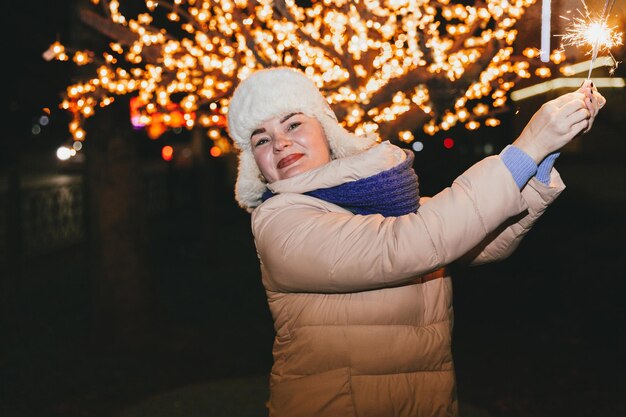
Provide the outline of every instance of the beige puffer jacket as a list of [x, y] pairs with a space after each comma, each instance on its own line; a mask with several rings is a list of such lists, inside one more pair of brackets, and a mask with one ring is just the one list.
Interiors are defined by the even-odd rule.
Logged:
[[379, 215], [355, 215], [336, 205], [300, 193], [368, 176], [395, 165], [406, 156], [403, 150], [386, 141], [358, 155], [334, 161], [320, 168], [270, 185], [272, 191], [279, 194], [260, 205], [252, 212], [252, 228], [261, 265], [262, 277], [275, 327], [274, 362], [270, 378], [270, 417], [336, 417], [453, 416], [458, 415], [451, 344], [453, 311], [451, 279], [441, 268], [460, 258], [470, 256], [475, 264], [506, 258], [513, 251], [528, 230], [564, 187], [557, 172], [553, 169], [550, 187], [533, 178], [521, 193], [499, 156], [487, 157], [458, 177], [451, 186], [429, 199], [422, 199], [418, 213], [392, 218]]

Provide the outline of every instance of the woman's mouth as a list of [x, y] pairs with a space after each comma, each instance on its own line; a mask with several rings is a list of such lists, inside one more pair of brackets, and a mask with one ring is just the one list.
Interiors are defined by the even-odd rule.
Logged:
[[283, 158], [278, 162], [277, 166], [278, 170], [286, 167], [294, 163], [300, 159], [300, 158], [305, 155], [301, 153], [295, 153], [287, 156]]

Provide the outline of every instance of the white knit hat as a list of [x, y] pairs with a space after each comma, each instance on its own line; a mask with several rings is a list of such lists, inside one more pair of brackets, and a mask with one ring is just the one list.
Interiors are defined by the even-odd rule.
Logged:
[[359, 137], [347, 131], [339, 124], [336, 116], [323, 96], [315, 85], [303, 72], [287, 67], [277, 67], [255, 71], [238, 85], [229, 103], [228, 120], [228, 130], [231, 137], [239, 151], [238, 173], [235, 188], [235, 197], [241, 207], [251, 211], [261, 203], [262, 194], [266, 189], [266, 184], [254, 159], [250, 139], [253, 131], [271, 118], [284, 116], [291, 113], [300, 112], [319, 121], [325, 133], [334, 159], [348, 156], [361, 152], [377, 142], [371, 137]]

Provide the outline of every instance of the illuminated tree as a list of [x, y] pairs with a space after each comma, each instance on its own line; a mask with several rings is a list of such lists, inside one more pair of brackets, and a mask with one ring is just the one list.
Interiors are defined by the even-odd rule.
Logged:
[[61, 106], [74, 114], [69, 128], [76, 142], [84, 140], [83, 122], [100, 107], [110, 105], [118, 95], [132, 94], [131, 113], [133, 124], [145, 127], [154, 139], [170, 127], [203, 128], [221, 151], [230, 151], [230, 145], [224, 129], [229, 97], [239, 81], [258, 68], [283, 65], [302, 69], [324, 91], [341, 121], [357, 133], [376, 131], [391, 141], [413, 141], [412, 132], [421, 131], [430, 135], [460, 124], [471, 130], [499, 124], [498, 115], [507, 111], [508, 92], [522, 79], [535, 76], [550, 77], [556, 66], [565, 59], [562, 52], [552, 51], [550, 64], [539, 62], [537, 49], [527, 48], [521, 52], [514, 48], [518, 23], [526, 10], [537, 0], [484, 0], [452, 2], [448, 0], [324, 0], [320, 1], [268, 0], [202, 0], [146, 1], [144, 9], [127, 19], [119, 1], [90, 0], [102, 9], [82, 9], [81, 21], [113, 40], [99, 55], [92, 51], [70, 50], [57, 41], [44, 54], [45, 59], [72, 60], [78, 65], [91, 65], [95, 67], [93, 78], [69, 86]]

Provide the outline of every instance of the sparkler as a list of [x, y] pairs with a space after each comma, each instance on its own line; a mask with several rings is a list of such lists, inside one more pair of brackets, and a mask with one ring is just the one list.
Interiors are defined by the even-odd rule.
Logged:
[[566, 30], [565, 35], [560, 35], [562, 38], [562, 45], [570, 45], [580, 47], [591, 45], [591, 59], [587, 79], [590, 79], [591, 73], [600, 49], [606, 50], [616, 64], [617, 63], [610, 52], [610, 48], [622, 44], [622, 33], [615, 32], [615, 27], [608, 27], [608, 19], [615, 0], [606, 0], [602, 14], [598, 17], [593, 17], [586, 4], [583, 0], [584, 12], [578, 10], [579, 16], [572, 19], [562, 16], [565, 20], [571, 20], [571, 24]]

